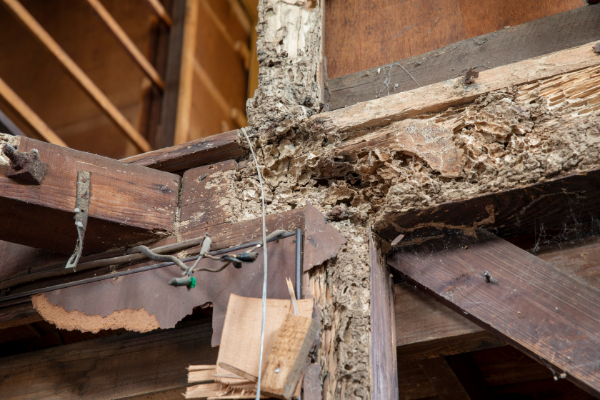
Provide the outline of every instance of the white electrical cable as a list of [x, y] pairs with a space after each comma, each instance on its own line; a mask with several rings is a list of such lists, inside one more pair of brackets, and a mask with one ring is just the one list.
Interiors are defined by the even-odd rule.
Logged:
[[251, 152], [253, 156], [256, 167], [260, 185], [262, 202], [262, 218], [263, 240], [264, 264], [263, 290], [262, 299], [262, 309], [261, 332], [259, 367], [256, 400], [259, 400], [261, 391], [260, 387], [261, 383], [263, 352], [265, 324], [266, 304], [267, 282], [267, 247], [266, 245], [267, 241], [265, 217], [265, 209], [264, 192], [262, 179], [256, 156], [254, 152], [253, 148], [246, 131], [243, 127], [241, 129], [248, 143]]

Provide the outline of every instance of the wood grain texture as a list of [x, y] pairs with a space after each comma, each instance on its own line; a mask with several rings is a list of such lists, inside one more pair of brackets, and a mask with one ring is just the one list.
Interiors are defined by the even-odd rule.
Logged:
[[372, 334], [371, 338], [370, 351], [372, 386], [371, 394], [373, 399], [387, 399], [391, 400], [398, 399], [398, 381], [396, 351], [396, 328], [394, 306], [394, 298], [393, 283], [387, 265], [380, 261], [381, 255], [373, 241], [372, 232], [369, 228], [369, 257], [371, 273], [371, 330]]
[[462, 10], [464, 24], [468, 37], [474, 37], [505, 28], [507, 26], [514, 26], [545, 17], [564, 12], [587, 5], [585, 0], [543, 0], [531, 2], [516, 0], [488, 0], [484, 5], [476, 0], [459, 0], [460, 7]]
[[[600, 39], [600, 6], [589, 6], [576, 9], [529, 22], [501, 30], [451, 44], [439, 49], [420, 55], [403, 59], [398, 58], [393, 63], [375, 66], [367, 70], [328, 80], [328, 86], [330, 93], [329, 109], [333, 110], [370, 100], [433, 84], [465, 75], [466, 71], [473, 66], [477, 70], [485, 70], [543, 55], [581, 45]], [[487, 5], [476, 7], [477, 12], [487, 12]], [[525, 7], [541, 4], [524, 2]]]
[[421, 368], [427, 376], [430, 382], [435, 389], [440, 400], [470, 400], [471, 398], [466, 391], [446, 361], [444, 357], [439, 357], [433, 358], [419, 360], [418, 363]]
[[12, 11], [19, 20], [56, 58], [64, 68], [99, 107], [142, 152], [150, 151], [152, 148], [145, 138], [137, 131], [127, 119], [115, 106], [101, 90], [95, 85], [89, 77], [58, 44], [49, 34], [19, 2], [18, 0], [3, 0], [4, 4]]
[[501, 346], [505, 343], [465, 318], [464, 314], [455, 312], [425, 293], [406, 283], [395, 285], [395, 330], [397, 353], [400, 364], [408, 360], [446, 356]]
[[[600, 376], [596, 373], [597, 353], [599, 342], [600, 313], [596, 305], [600, 298], [600, 291], [558, 272], [544, 261], [483, 230], [476, 230], [476, 237], [468, 237], [460, 234], [450, 235], [418, 245], [403, 247], [387, 260], [389, 265], [406, 275], [411, 281], [457, 311], [464, 312], [466, 316], [532, 357], [562, 373], [563, 370], [569, 379], [585, 390], [597, 396], [600, 388]], [[491, 282], [486, 281], [484, 270], [491, 274]]]
[[368, 1], [333, 1], [325, 2], [325, 55], [327, 59], [327, 71], [329, 78], [335, 78], [427, 52], [467, 38], [462, 19], [461, 10], [458, 0], [435, 1], [431, 0], [420, 1], [392, 2], [382, 0]]
[[261, 391], [276, 398], [291, 399], [307, 363], [308, 354], [317, 337], [319, 325], [315, 319], [292, 315], [287, 315], [275, 338], [267, 359], [261, 382]]
[[321, 126], [328, 132], [345, 132], [365, 129], [388, 124], [391, 122], [417, 116], [424, 113], [440, 111], [449, 107], [470, 102], [485, 93], [546, 78], [600, 64], [600, 57], [591, 49], [595, 42], [502, 66], [480, 72], [475, 85], [465, 85], [461, 78], [457, 78], [358, 104], [313, 116], [310, 121]]
[[37, 148], [43, 163], [48, 166], [44, 182], [40, 186], [22, 185], [0, 175], [0, 214], [4, 222], [0, 235], [0, 239], [38, 248], [42, 248], [67, 254], [73, 251], [77, 235], [73, 220], [75, 204], [77, 173], [80, 169], [92, 173], [89, 221], [84, 242], [84, 252], [88, 253], [101, 251], [141, 241], [160, 238], [160, 233], [172, 232], [178, 199], [179, 179], [177, 175], [132, 165], [127, 165], [114, 160], [53, 145], [32, 139], [21, 138], [18, 151], [27, 152]]
[[141, 154], [120, 160], [125, 163], [140, 165], [159, 170], [171, 172], [182, 171], [204, 165], [211, 164], [231, 159], [236, 159], [242, 156], [244, 153], [238, 142], [238, 130], [234, 130], [170, 147]]
[[195, 323], [178, 329], [141, 334], [128, 333], [90, 340], [74, 344], [46, 349], [41, 351], [4, 358], [0, 366], [0, 381], [3, 399], [76, 398], [100, 400], [147, 395], [179, 389], [181, 394], [188, 384], [186, 367], [193, 363], [215, 364], [218, 349], [210, 347], [211, 328], [209, 323]]
[[31, 301], [27, 301], [22, 303], [0, 308], [0, 330], [42, 321], [43, 319], [33, 307]]

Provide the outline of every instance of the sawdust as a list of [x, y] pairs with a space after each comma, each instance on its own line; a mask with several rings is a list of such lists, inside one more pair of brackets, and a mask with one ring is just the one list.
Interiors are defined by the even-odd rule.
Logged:
[[138, 310], [128, 309], [115, 311], [105, 317], [98, 315], [88, 315], [77, 310], [69, 312], [58, 306], [52, 304], [46, 297], [44, 293], [31, 296], [34, 309], [47, 321], [53, 324], [59, 329], [70, 330], [68, 331], [77, 330], [83, 332], [97, 333], [102, 330], [119, 329], [123, 328], [129, 331], [140, 332], [148, 332], [160, 328], [158, 321], [154, 315], [150, 315], [144, 308]]

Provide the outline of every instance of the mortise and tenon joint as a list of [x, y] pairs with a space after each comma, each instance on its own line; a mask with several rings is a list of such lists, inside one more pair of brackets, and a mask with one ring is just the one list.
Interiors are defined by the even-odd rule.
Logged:
[[46, 166], [41, 161], [39, 157], [39, 152], [35, 149], [26, 153], [20, 152], [10, 145], [5, 145], [2, 150], [3, 154], [10, 160], [10, 168], [6, 175], [9, 178], [14, 180], [19, 183], [33, 185], [40, 185], [45, 177], [46, 171]]

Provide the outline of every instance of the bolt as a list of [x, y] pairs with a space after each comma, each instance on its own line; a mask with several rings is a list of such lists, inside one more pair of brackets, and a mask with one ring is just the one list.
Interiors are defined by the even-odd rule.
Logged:
[[11, 146], [7, 144], [3, 148], [3, 154], [7, 156], [14, 164], [18, 164], [21, 159], [18, 154], [16, 149]]

